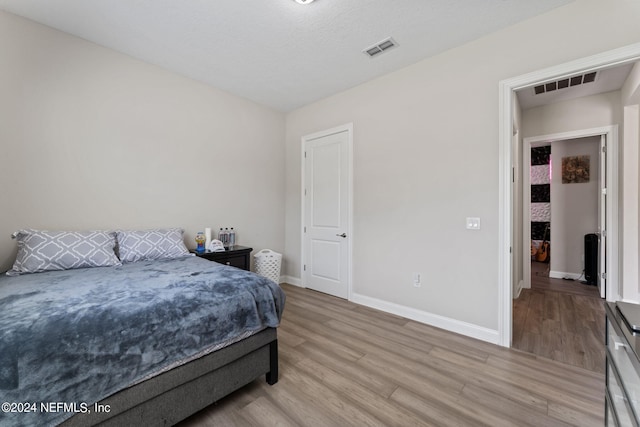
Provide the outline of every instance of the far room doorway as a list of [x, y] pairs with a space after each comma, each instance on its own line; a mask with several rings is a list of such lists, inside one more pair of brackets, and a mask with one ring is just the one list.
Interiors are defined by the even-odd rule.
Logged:
[[[531, 261], [547, 263], [546, 275], [551, 278], [575, 280], [597, 286], [601, 298], [606, 298], [607, 256], [607, 191], [612, 196], [618, 191], [616, 182], [607, 183], [607, 139], [611, 140], [617, 136], [617, 126], [529, 138], [525, 138], [523, 154], [524, 173], [522, 183], [523, 204], [522, 215], [523, 242], [528, 246], [525, 251], [530, 251]], [[530, 288], [528, 260], [523, 258], [524, 275], [523, 288]], [[616, 144], [612, 142], [612, 148], [616, 150]], [[615, 222], [614, 218], [609, 218], [610, 222]]]

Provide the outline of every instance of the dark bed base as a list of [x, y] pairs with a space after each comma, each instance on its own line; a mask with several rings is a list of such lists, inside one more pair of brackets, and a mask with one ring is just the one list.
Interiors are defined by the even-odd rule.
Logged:
[[166, 426], [175, 424], [265, 374], [266, 380], [271, 386], [278, 381], [278, 357], [276, 328], [268, 328], [255, 335], [210, 354], [164, 373], [117, 393], [101, 401], [97, 405], [108, 405], [109, 412], [96, 413], [91, 405], [91, 413], [75, 415], [60, 425], [67, 427], [95, 425], [107, 426], [140, 425], [152, 426], [159, 425]]

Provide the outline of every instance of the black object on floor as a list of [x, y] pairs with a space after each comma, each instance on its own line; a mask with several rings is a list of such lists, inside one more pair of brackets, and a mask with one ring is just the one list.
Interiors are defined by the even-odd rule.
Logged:
[[585, 277], [587, 284], [592, 285], [597, 285], [598, 257], [598, 236], [592, 233], [584, 236]]

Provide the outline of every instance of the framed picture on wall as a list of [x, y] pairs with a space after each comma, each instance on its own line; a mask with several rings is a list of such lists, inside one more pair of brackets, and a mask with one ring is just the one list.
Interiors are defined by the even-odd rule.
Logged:
[[590, 155], [582, 155], [580, 156], [562, 157], [562, 184], [577, 183], [585, 183], [590, 181]]

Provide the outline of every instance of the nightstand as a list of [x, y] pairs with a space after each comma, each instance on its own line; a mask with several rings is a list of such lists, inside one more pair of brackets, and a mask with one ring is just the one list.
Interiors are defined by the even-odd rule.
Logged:
[[250, 254], [253, 248], [236, 245], [229, 248], [222, 252], [212, 252], [198, 253], [194, 251], [190, 251], [200, 257], [223, 264], [233, 266], [245, 270], [250, 271]]

